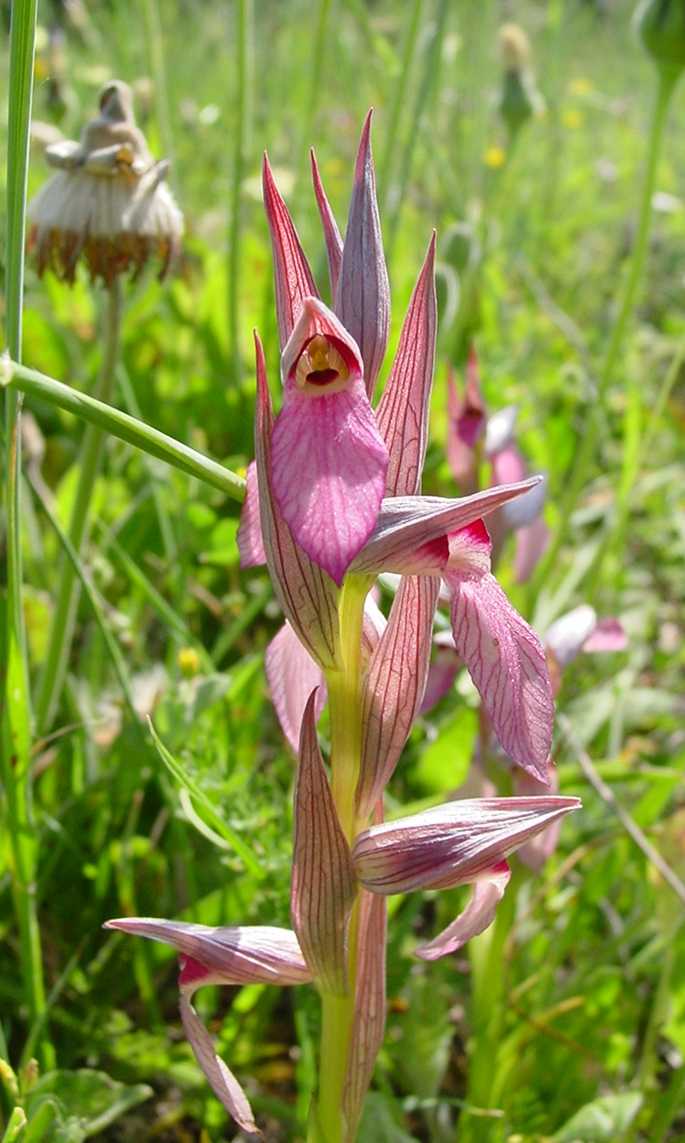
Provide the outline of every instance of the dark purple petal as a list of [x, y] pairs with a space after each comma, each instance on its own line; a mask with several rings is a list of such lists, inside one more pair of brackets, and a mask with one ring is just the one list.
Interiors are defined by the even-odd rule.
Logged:
[[263, 164], [263, 189], [264, 203], [272, 241], [276, 305], [281, 349], [285, 345], [299, 316], [303, 299], [307, 296], [319, 296], [312, 273], [286, 205], [276, 186], [266, 153]]
[[315, 977], [326, 992], [343, 993], [346, 987], [346, 930], [348, 917], [356, 892], [356, 882], [348, 845], [340, 825], [323, 764], [317, 738], [314, 711], [317, 694], [312, 693], [307, 704], [302, 724], [294, 810], [295, 829], [291, 899], [292, 922], [306, 960]]
[[316, 689], [317, 696], [315, 714], [317, 722], [325, 703], [327, 695], [323, 672], [297, 637], [287, 620], [267, 648], [265, 656], [265, 670], [272, 700], [283, 732], [294, 753], [298, 752], [303, 714], [310, 694]]
[[388, 338], [390, 307], [390, 293], [384, 255], [375, 184], [375, 174], [370, 142], [370, 133], [372, 113], [370, 110], [364, 124], [355, 169], [355, 176], [335, 303], [336, 312], [359, 346], [364, 363], [364, 373], [368, 395], [371, 397], [385, 351]]
[[364, 687], [362, 722], [362, 750], [360, 774], [357, 790], [357, 806], [360, 818], [368, 817], [391, 777], [406, 742], [424, 694], [430, 658], [433, 620], [440, 582], [437, 577], [403, 577], [391, 608], [388, 624], [370, 661]]
[[390, 460], [386, 484], [388, 496], [412, 495], [419, 492], [427, 442], [429, 405], [434, 366], [437, 317], [434, 271], [435, 255], [435, 236], [434, 232], [410, 302], [392, 368], [376, 412], [378, 426], [388, 448]]
[[316, 662], [325, 669], [336, 666], [339, 647], [338, 590], [328, 575], [308, 557], [295, 541], [274, 500], [272, 491], [271, 452], [272, 413], [262, 346], [259, 338], [255, 336], [257, 363], [257, 403], [255, 425], [256, 456], [263, 541], [274, 589], [285, 614], [299, 638]]
[[313, 186], [323, 229], [326, 247], [331, 291], [331, 296], [335, 298], [342, 260], [343, 246], [342, 238], [323, 186], [313, 147], [310, 152]]

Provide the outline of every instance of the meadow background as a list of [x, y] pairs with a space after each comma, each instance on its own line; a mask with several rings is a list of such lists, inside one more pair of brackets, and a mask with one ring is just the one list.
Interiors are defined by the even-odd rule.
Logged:
[[[119, 0], [86, 5], [40, 3], [33, 115], [74, 139], [93, 110], [99, 85], [115, 76], [135, 85], [137, 116], [155, 155], [172, 158], [171, 184], [187, 219], [183, 258], [170, 282], [159, 285], [150, 274], [126, 290], [124, 349], [115, 403], [236, 469], [252, 459], [252, 327], [260, 328], [274, 375], [277, 350], [269, 242], [259, 192], [260, 154], [265, 147], [322, 282], [325, 255], [309, 184], [307, 147], [313, 142], [336, 215], [344, 221], [359, 127], [372, 105], [379, 194], [393, 298], [391, 351], [433, 226], [446, 281], [461, 287], [461, 310], [440, 336], [425, 490], [455, 494], [445, 456], [447, 363], [462, 367], [466, 334], [475, 337], [488, 409], [519, 406], [519, 440], [532, 468], [550, 476], [546, 520], [557, 541], [530, 584], [516, 585], [507, 548], [499, 574], [513, 601], [539, 628], [583, 600], [623, 622], [630, 644], [622, 654], [580, 657], [564, 676], [555, 752], [563, 793], [582, 795], [586, 809], [563, 826], [560, 846], [541, 874], [521, 885], [515, 917], [493, 948], [501, 966], [486, 1039], [489, 1067], [483, 1108], [468, 1105], [466, 1060], [473, 1013], [469, 951], [429, 966], [406, 955], [413, 935], [435, 913], [453, 916], [456, 893], [394, 901], [390, 934], [388, 1027], [360, 1137], [369, 1143], [455, 1139], [512, 1141], [675, 1140], [685, 1137], [685, 954], [681, 901], [626, 829], [627, 813], [680, 878], [685, 877], [683, 689], [685, 218], [685, 84], [675, 93], [659, 167], [646, 275], [612, 381], [599, 395], [597, 381], [633, 239], [655, 71], [632, 34], [632, 3], [339, 0], [240, 3]], [[111, 439], [96, 490], [94, 521], [84, 563], [110, 642], [83, 596], [67, 684], [50, 737], [35, 742], [33, 756], [38, 909], [48, 1002], [47, 1022], [34, 1022], [26, 1008], [11, 891], [7, 799], [0, 803], [0, 1058], [0, 1124], [22, 1102], [31, 1117], [21, 1140], [227, 1140], [234, 1137], [180, 1033], [172, 951], [102, 932], [105, 918], [133, 913], [220, 923], [288, 923], [293, 763], [275, 720], [264, 679], [263, 652], [279, 621], [266, 571], [240, 572], [235, 540], [239, 508], [222, 494]], [[201, 992], [198, 1004], [274, 1141], [302, 1139], [314, 1072], [317, 1008], [308, 990], [249, 988]], [[47, 404], [27, 402], [26, 471], [54, 497], [48, 515], [26, 485], [22, 499], [25, 604], [32, 678], [41, 672], [61, 546], [50, 515], [65, 527], [78, 483], [81, 424]], [[27, 364], [82, 390], [92, 389], [98, 366], [100, 293], [80, 274], [73, 289], [27, 265], [23, 357]], [[390, 789], [389, 808], [444, 800], [464, 781], [478, 729], [472, 694], [456, 690], [415, 730]], [[505, 18], [525, 27], [547, 113], [525, 125], [512, 152], [496, 107], [501, 75], [496, 29]], [[600, 429], [577, 496], [567, 495], [580, 443], [594, 417]], [[164, 766], [123, 697], [121, 673], [139, 717], [149, 712], [174, 761]], [[30, 194], [49, 173], [37, 145], [31, 155]], [[464, 264], [465, 234], [482, 249], [477, 268]], [[7, 52], [3, 51], [0, 103], [6, 122]], [[601, 778], [624, 815], [596, 788]]]

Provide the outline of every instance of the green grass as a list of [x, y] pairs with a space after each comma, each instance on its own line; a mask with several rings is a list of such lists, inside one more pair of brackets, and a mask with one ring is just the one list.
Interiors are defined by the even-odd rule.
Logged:
[[[154, 153], [173, 148], [173, 185], [186, 215], [184, 258], [173, 280], [127, 286], [122, 365], [113, 404], [217, 462], [207, 484], [200, 459], [181, 471], [111, 435], [94, 489], [92, 536], [75, 573], [84, 582], [66, 685], [48, 737], [31, 740], [32, 818], [18, 830], [12, 776], [5, 767], [0, 812], [0, 1053], [15, 1069], [21, 1097], [0, 1071], [0, 1138], [18, 1101], [36, 1122], [34, 1139], [54, 1139], [78, 1111], [104, 1140], [233, 1138], [179, 1034], [174, 959], [166, 949], [102, 933], [104, 919], [132, 912], [218, 923], [288, 923], [293, 761], [283, 744], [264, 683], [263, 652], [279, 621], [265, 572], [240, 572], [235, 541], [239, 507], [224, 469], [239, 470], [252, 458], [252, 327], [260, 328], [275, 383], [277, 347], [268, 239], [257, 188], [261, 151], [267, 148], [321, 282], [325, 280], [323, 247], [308, 182], [307, 146], [313, 142], [337, 217], [344, 222], [358, 127], [371, 104], [393, 293], [392, 347], [432, 226], [442, 238], [454, 222], [471, 222], [484, 258], [460, 319], [475, 330], [488, 406], [519, 405], [520, 442], [533, 469], [549, 472], [548, 524], [562, 543], [533, 585], [515, 586], [509, 547], [499, 572], [512, 599], [540, 628], [583, 599], [623, 621], [631, 642], [622, 655], [580, 657], [566, 673], [558, 705], [573, 733], [556, 732], [561, 792], [583, 795], [585, 811], [564, 824], [560, 848], [539, 876], [523, 881], [515, 910], [492, 935], [502, 948], [485, 1096], [494, 1117], [471, 1105], [472, 967], [467, 953], [426, 967], [407, 955], [415, 934], [453, 916], [457, 893], [395, 901], [390, 931], [388, 1025], [361, 1141], [453, 1140], [457, 1116], [464, 1140], [676, 1140], [683, 1137], [685, 962], [681, 903], [585, 776], [582, 750], [678, 877], [685, 879], [682, 720], [684, 527], [683, 270], [685, 263], [685, 84], [675, 92], [656, 177], [657, 200], [643, 279], [606, 381], [601, 382], [635, 230], [655, 75], [630, 31], [631, 4], [619, 3], [602, 19], [590, 4], [522, 2], [515, 13], [530, 35], [546, 116], [526, 125], [509, 163], [496, 170], [483, 157], [506, 139], [494, 109], [499, 82], [495, 0], [478, 3], [184, 3], [90, 5], [81, 30], [67, 24], [62, 81], [56, 95], [44, 30], [39, 34], [33, 114], [76, 138], [104, 79], [154, 77], [149, 109], [137, 108]], [[274, 1141], [303, 1139], [318, 1032], [315, 996], [253, 987], [200, 993], [198, 1004]], [[44, 451], [25, 450], [20, 523], [23, 606], [32, 694], [44, 664], [63, 542], [77, 490], [84, 421], [35, 387], [25, 396], [24, 417], [39, 428]], [[97, 294], [81, 276], [72, 290], [26, 263], [23, 357], [26, 367], [90, 395], [97, 376]], [[454, 694], [416, 728], [389, 791], [389, 808], [448, 797], [464, 777], [477, 729], [467, 698]], [[456, 338], [442, 331], [425, 489], [445, 495], [454, 490], [444, 456], [447, 360]], [[27, 954], [31, 917], [16, 924], [16, 841], [34, 863], [48, 1019], [43, 1019], [39, 966]], [[9, 163], [10, 207], [3, 265], [7, 341], [18, 357], [17, 168]], [[16, 560], [11, 511], [0, 532], [3, 639], [11, 641]], [[30, 1055], [50, 1066], [50, 1043], [61, 1071], [52, 1096], [48, 1079], [31, 1094]], [[568, 493], [577, 454], [592, 424], [598, 425], [571, 504]], [[185, 645], [198, 651], [198, 673], [186, 678], [177, 657]], [[42, 185], [48, 168], [35, 152], [29, 170], [29, 194]], [[16, 117], [6, 142], [15, 165], [21, 148]], [[143, 729], [150, 712], [162, 750]], [[15, 79], [13, 109], [25, 106]]]

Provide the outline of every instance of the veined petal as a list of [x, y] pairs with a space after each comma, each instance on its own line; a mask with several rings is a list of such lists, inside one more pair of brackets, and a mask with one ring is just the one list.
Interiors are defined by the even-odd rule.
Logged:
[[371, 408], [361, 385], [357, 388], [314, 399], [297, 395], [285, 405], [275, 422], [272, 440], [273, 486], [282, 515], [302, 549], [340, 585], [349, 566], [373, 532], [383, 496], [387, 466], [387, 453], [377, 431]]
[[332, 385], [337, 390], [348, 386], [363, 376], [364, 365], [357, 343], [332, 310], [316, 296], [305, 296], [301, 301], [299, 316], [282, 353], [281, 371], [285, 388], [301, 388], [307, 378], [298, 378], [297, 367], [305, 352], [315, 338], [323, 340], [323, 351], [329, 348], [335, 350], [341, 358], [338, 364], [340, 374], [339, 378], [313, 378], [314, 386], [309, 385], [309, 391], [316, 395], [326, 392]]
[[352, 858], [358, 879], [370, 891], [386, 895], [424, 888], [440, 889], [473, 882], [553, 821], [580, 806], [579, 798], [545, 796], [522, 798], [476, 798], [450, 802], [411, 816], [372, 826], [358, 835], [352, 848]]
[[[529, 480], [516, 485], [487, 489], [464, 498], [452, 499], [424, 496], [389, 497], [383, 500], [375, 528], [366, 545], [353, 562], [352, 571], [375, 573], [386, 571], [407, 574], [439, 573], [445, 568], [449, 555], [448, 534], [469, 525], [487, 515], [505, 502], [527, 491], [534, 484]], [[435, 548], [425, 548], [434, 543]]]
[[538, 637], [512, 606], [494, 577], [489, 574], [471, 578], [449, 572], [446, 577], [452, 592], [451, 614], [453, 635], [457, 652], [464, 661], [479, 692], [500, 744], [510, 758], [544, 782], [551, 743], [554, 708], [551, 684], [543, 649]]
[[423, 959], [431, 961], [456, 951], [468, 941], [486, 930], [494, 919], [497, 908], [504, 894], [510, 878], [510, 870], [507, 862], [503, 861], [482, 876], [475, 884], [466, 907], [459, 916], [434, 939], [417, 947], [414, 953]]
[[378, 426], [387, 446], [390, 457], [386, 486], [388, 496], [412, 495], [419, 492], [427, 442], [429, 403], [433, 377], [437, 323], [437, 310], [434, 269], [435, 261], [435, 234], [434, 232], [410, 301], [392, 368], [376, 412]]
[[281, 985], [291, 985], [309, 982], [312, 977], [301, 951], [295, 934], [292, 930], [268, 926], [230, 926], [214, 927], [198, 924], [154, 918], [121, 918], [106, 922], [104, 927], [155, 940], [170, 945], [186, 958], [203, 968], [208, 977], [202, 982], [229, 985], [241, 985], [249, 983], [263, 983]]
[[360, 773], [356, 796], [359, 816], [368, 816], [383, 792], [396, 766], [409, 734], [424, 693], [430, 659], [433, 618], [440, 584], [439, 577], [403, 577], [392, 605], [388, 624], [370, 662], [364, 686], [362, 721], [362, 749]]
[[259, 496], [256, 461], [252, 461], [248, 466], [246, 476], [246, 495], [242, 506], [239, 527], [237, 535], [237, 542], [240, 555], [240, 567], [245, 568], [259, 566], [266, 563], [266, 559], [261, 528]]
[[325, 668], [336, 667], [339, 646], [338, 591], [332, 580], [297, 544], [274, 499], [272, 491], [271, 456], [272, 412], [263, 352], [259, 338], [255, 335], [257, 363], [257, 403], [255, 425], [255, 445], [260, 503], [260, 514], [264, 547], [274, 588], [284, 612], [301, 641], [318, 664]]
[[281, 349], [285, 345], [299, 316], [303, 299], [307, 296], [318, 296], [312, 273], [286, 205], [276, 186], [266, 154], [263, 165], [263, 187], [264, 203], [272, 241], [276, 305]]
[[356, 882], [348, 844], [340, 826], [318, 744], [314, 714], [316, 694], [312, 693], [305, 709], [300, 744], [300, 758], [295, 794], [295, 831], [291, 899], [292, 922], [306, 960], [317, 981], [326, 992], [343, 993], [346, 989], [346, 932], [348, 916], [356, 891]]
[[253, 1137], [261, 1138], [262, 1134], [255, 1123], [251, 1107], [239, 1082], [221, 1058], [216, 1053], [211, 1036], [199, 1018], [191, 1002], [189, 995], [182, 993], [180, 1004], [180, 1013], [186, 1036], [190, 1043], [197, 1061], [216, 1096], [240, 1129]]
[[336, 221], [331, 208], [322, 183], [314, 150], [312, 147], [310, 154], [314, 190], [323, 229], [326, 247], [331, 291], [331, 296], [335, 298], [341, 268], [343, 249], [343, 241]]
[[429, 668], [425, 692], [420, 708], [420, 714], [426, 713], [434, 708], [437, 704], [452, 688], [461, 665], [456, 649], [452, 647], [437, 647], [434, 657]]
[[390, 308], [390, 291], [383, 249], [375, 183], [375, 174], [370, 142], [371, 114], [370, 110], [365, 121], [356, 162], [354, 182], [335, 304], [336, 312], [359, 346], [364, 364], [364, 372], [367, 392], [371, 397], [387, 344]]
[[302, 721], [307, 701], [312, 691], [316, 690], [315, 718], [317, 722], [325, 703], [327, 695], [323, 672], [310, 655], [287, 621], [269, 644], [265, 656], [265, 671], [272, 699], [283, 732], [294, 753], [298, 752]]
[[386, 938], [387, 934], [386, 903], [383, 897], [362, 890], [359, 911], [357, 974], [354, 1023], [352, 1032], [343, 1100], [346, 1128], [346, 1143], [354, 1143], [364, 1098], [370, 1084], [376, 1058], [384, 1039], [386, 1008]]

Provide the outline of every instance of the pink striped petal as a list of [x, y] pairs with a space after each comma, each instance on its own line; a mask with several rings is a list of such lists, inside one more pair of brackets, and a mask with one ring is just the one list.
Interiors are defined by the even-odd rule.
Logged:
[[346, 933], [348, 917], [356, 892], [356, 882], [348, 844], [342, 831], [325, 772], [317, 738], [314, 712], [317, 694], [311, 693], [303, 719], [294, 807], [295, 829], [291, 899], [292, 922], [306, 960], [320, 986], [327, 992], [342, 993], [346, 987]]
[[327, 694], [323, 672], [297, 637], [287, 620], [267, 648], [265, 656], [265, 671], [274, 707], [285, 737], [294, 752], [298, 752], [303, 715], [309, 695], [316, 689], [315, 717], [317, 722], [326, 702]]
[[526, 583], [530, 578], [548, 546], [550, 538], [550, 532], [542, 516], [539, 516], [529, 524], [519, 529], [516, 534], [516, 547], [514, 561], [516, 583]]
[[423, 888], [440, 889], [473, 882], [554, 821], [580, 806], [579, 799], [571, 797], [546, 796], [519, 798], [487, 798], [465, 799], [441, 805], [414, 815], [370, 827], [357, 836], [351, 851], [358, 880], [370, 891], [384, 895], [407, 892]]
[[[330, 310], [316, 299], [305, 299], [301, 316], [283, 353], [284, 405], [274, 424], [272, 439], [272, 473], [274, 494], [283, 517], [299, 545], [338, 584], [373, 530], [384, 491], [388, 457], [361, 379], [361, 364], [356, 347]], [[317, 346], [316, 355], [301, 371], [300, 360], [315, 341]], [[318, 374], [324, 378], [324, 386], [319, 388]]]
[[343, 249], [342, 238], [322, 183], [313, 147], [310, 152], [313, 186], [323, 229], [326, 247], [331, 291], [331, 296], [335, 298], [341, 268]]
[[295, 933], [288, 929], [266, 926], [209, 927], [205, 925], [151, 918], [121, 918], [106, 922], [104, 927], [168, 944], [179, 952], [183, 958], [202, 969], [202, 975], [196, 971], [180, 979], [183, 985], [202, 976], [203, 982], [227, 985], [241, 985], [249, 983], [263, 983], [281, 985], [293, 985], [311, 981], [311, 975], [298, 944]]
[[371, 397], [387, 345], [390, 309], [390, 291], [383, 249], [375, 183], [375, 173], [370, 142], [371, 110], [365, 120], [356, 162], [354, 182], [335, 304], [336, 312], [359, 346], [363, 361], [367, 392]]
[[608, 617], [599, 620], [594, 629], [583, 645], [583, 651], [587, 653], [602, 653], [622, 651], [628, 647], [628, 639], [624, 628], [617, 618]]
[[263, 189], [264, 203], [271, 236], [273, 256], [276, 306], [281, 349], [285, 345], [299, 316], [303, 299], [307, 296], [319, 296], [312, 273], [286, 205], [276, 186], [266, 153], [263, 164]]
[[245, 568], [260, 566], [266, 563], [266, 559], [261, 528], [259, 497], [256, 462], [252, 461], [248, 466], [246, 477], [246, 494], [241, 510], [240, 523], [237, 535], [237, 540], [240, 557], [240, 567]]
[[437, 577], [407, 577], [402, 579], [390, 612], [389, 622], [370, 662], [364, 686], [362, 717], [362, 749], [360, 773], [356, 795], [358, 812], [361, 818], [368, 817], [393, 773], [410, 732], [424, 693], [430, 659], [432, 628], [440, 581]]
[[551, 744], [554, 707], [551, 685], [543, 648], [538, 637], [511, 605], [495, 578], [489, 574], [472, 579], [450, 572], [446, 577], [452, 592], [451, 614], [453, 635], [457, 652], [464, 661], [479, 692], [500, 744], [510, 758], [543, 782]]
[[[561, 828], [561, 820], [557, 819], [539, 833], [522, 845], [518, 851], [519, 859], [535, 873], [539, 872], [556, 848]], [[556, 768], [550, 758], [548, 765], [547, 783], [542, 783], [525, 772], [517, 771], [514, 776], [514, 790], [518, 796], [535, 796], [550, 792], [555, 795], [560, 787]]]
[[362, 890], [359, 913], [356, 992], [355, 997], [355, 1011], [343, 1100], [347, 1143], [354, 1143], [364, 1098], [370, 1084], [377, 1055], [383, 1043], [386, 1011], [386, 902], [382, 897]]
[[448, 538], [449, 550], [448, 569], [467, 575], [473, 574], [479, 576], [490, 572], [492, 545], [488, 531], [481, 518], [466, 526], [450, 533]]
[[448, 534], [465, 527], [487, 515], [504, 503], [531, 488], [536, 477], [517, 485], [487, 489], [464, 498], [452, 499], [424, 496], [386, 498], [382, 503], [375, 528], [368, 542], [354, 562], [351, 570], [372, 573], [387, 571], [403, 574], [429, 574], [442, 571], [449, 557]]
[[257, 363], [257, 403], [255, 423], [255, 445], [263, 541], [269, 569], [276, 594], [286, 616], [299, 638], [316, 662], [325, 669], [335, 667], [339, 660], [338, 590], [328, 575], [310, 559], [294, 539], [275, 502], [272, 490], [271, 441], [272, 427], [272, 412], [263, 351], [259, 338], [255, 335]]
[[450, 692], [461, 667], [461, 663], [455, 649], [438, 647], [429, 668], [425, 692], [420, 708], [420, 713], [424, 714], [430, 712], [444, 696]]
[[199, 1018], [188, 996], [183, 993], [180, 1003], [180, 1013], [186, 1036], [190, 1043], [197, 1061], [215, 1094], [226, 1110], [241, 1130], [255, 1137], [261, 1138], [262, 1134], [255, 1123], [251, 1107], [240, 1084], [224, 1062], [216, 1053], [211, 1037]]
[[494, 920], [496, 910], [504, 894], [510, 878], [510, 868], [504, 860], [477, 881], [466, 906], [462, 913], [435, 938], [431, 941], [423, 944], [415, 949], [415, 954], [425, 960], [432, 961], [456, 951], [468, 941], [486, 930]]
[[429, 405], [433, 377], [437, 323], [437, 308], [435, 288], [435, 233], [433, 233], [426, 256], [410, 301], [392, 368], [376, 412], [378, 426], [387, 446], [390, 457], [386, 486], [388, 496], [412, 495], [419, 492], [427, 442]]

